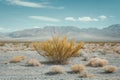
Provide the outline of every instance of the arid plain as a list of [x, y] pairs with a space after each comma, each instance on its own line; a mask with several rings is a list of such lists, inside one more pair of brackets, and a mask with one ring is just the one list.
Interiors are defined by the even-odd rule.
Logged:
[[[69, 80], [67, 79], [72, 80], [120, 80], [120, 43], [118, 42], [86, 42], [83, 48], [79, 51], [79, 55], [76, 56], [71, 58], [68, 64], [62, 64], [52, 63], [47, 60], [47, 59], [40, 55], [35, 51], [33, 47], [32, 42], [1, 42], [0, 45], [0, 80]], [[70, 67], [76, 64], [82, 64], [84, 67], [84, 71], [81, 73], [77, 73], [73, 71], [75, 70]], [[102, 63], [99, 63], [99, 60], [97, 62], [93, 62], [93, 63], [89, 60], [97, 58], [96, 59], [102, 59], [106, 61]], [[12, 59], [23, 55], [24, 59], [21, 59], [15, 62], [13, 61], [12, 63]], [[32, 58], [34, 64], [31, 64], [27, 61], [31, 60]], [[105, 70], [105, 65], [108, 68], [106, 69]], [[35, 64], [40, 63], [37, 65]], [[29, 63], [30, 65], [30, 66], [28, 65]], [[112, 68], [109, 67], [112, 66]], [[57, 65], [57, 69], [56, 67]]]

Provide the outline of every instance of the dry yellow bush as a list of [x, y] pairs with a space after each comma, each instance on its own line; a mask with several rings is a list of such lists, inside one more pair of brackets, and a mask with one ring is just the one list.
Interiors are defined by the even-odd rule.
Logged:
[[25, 63], [29, 66], [41, 66], [41, 63], [36, 59], [31, 59], [29, 60]]
[[25, 56], [15, 56], [11, 58], [9, 62], [12, 63], [16, 63], [21, 61], [25, 59]]
[[50, 71], [56, 73], [64, 73], [65, 72], [63, 67], [59, 65], [55, 65], [50, 67]]
[[37, 42], [33, 43], [33, 45], [36, 51], [41, 55], [45, 57], [51, 61], [59, 63], [67, 63], [67, 62], [70, 58], [79, 54], [80, 53], [78, 53], [80, 49], [84, 46], [84, 43], [83, 42], [79, 43], [75, 43], [75, 41], [73, 40], [68, 41], [66, 36], [61, 38], [60, 40], [58, 36], [54, 36], [53, 38], [45, 42]]
[[117, 67], [110, 65], [105, 66], [103, 68], [104, 72], [108, 73], [112, 73], [116, 71], [117, 69]]
[[76, 73], [80, 73], [85, 70], [85, 66], [81, 64], [76, 64], [71, 66], [71, 70]]
[[92, 58], [88, 61], [87, 66], [98, 67], [102, 67], [106, 65], [107, 65], [108, 61], [105, 59], [98, 58], [96, 57], [97, 58]]

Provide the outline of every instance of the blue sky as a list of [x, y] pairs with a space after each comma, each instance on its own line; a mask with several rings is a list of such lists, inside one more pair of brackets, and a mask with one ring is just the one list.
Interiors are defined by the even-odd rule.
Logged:
[[119, 24], [120, 22], [120, 4], [120, 0], [0, 0], [0, 32], [9, 32], [17, 30], [27, 29], [32, 28], [42, 28], [46, 26], [75, 26], [81, 28], [103, 28], [108, 26], [112, 24]]

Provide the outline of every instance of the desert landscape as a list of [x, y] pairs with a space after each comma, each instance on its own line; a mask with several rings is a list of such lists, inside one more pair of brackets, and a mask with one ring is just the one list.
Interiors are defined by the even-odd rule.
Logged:
[[[118, 42], [86, 42], [83, 48], [80, 50], [79, 55], [76, 56], [71, 58], [68, 64], [65, 64], [53, 63], [48, 60], [42, 56], [38, 54], [31, 44], [34, 42], [1, 42], [0, 45], [0, 80], [69, 80], [67, 79], [72, 80], [120, 80], [120, 75], [119, 77], [120, 71], [120, 43]], [[101, 64], [103, 65], [96, 64], [98, 63], [93, 64], [89, 64], [91, 59], [94, 59], [92, 58], [97, 58], [106, 60], [107, 61]], [[75, 67], [79, 64], [81, 64], [84, 68], [83, 67], [83, 72], [77, 73], [73, 71], [80, 68]], [[108, 72], [102, 67], [111, 65], [113, 71], [109, 72]], [[17, 58], [17, 59], [21, 56], [24, 56], [24, 59], [19, 60], [21, 61], [15, 61], [15, 63], [13, 58], [15, 57]], [[28, 65], [27, 61], [31, 60], [30, 59], [36, 59], [34, 60], [33, 60], [33, 64], [35, 62], [34, 64]], [[35, 65], [38, 63], [41, 63], [39, 65]], [[12, 58], [13, 59], [13, 63], [12, 60]], [[36, 62], [34, 61], [36, 60]], [[37, 61], [38, 59], [38, 62]], [[110, 69], [111, 71], [111, 68]]]
[[120, 0], [0, 0], [0, 80], [120, 80]]

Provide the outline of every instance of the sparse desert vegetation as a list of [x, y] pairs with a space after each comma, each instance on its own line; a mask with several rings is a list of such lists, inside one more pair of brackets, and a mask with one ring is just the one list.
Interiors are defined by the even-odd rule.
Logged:
[[60, 63], [64, 64], [67, 63], [70, 58], [78, 55], [79, 54], [79, 50], [84, 46], [84, 43], [83, 42], [77, 43], [73, 40], [68, 41], [66, 36], [65, 36], [60, 39], [59, 38], [58, 36], [54, 36], [53, 38], [45, 42], [40, 43], [40, 42], [33, 43], [33, 45], [35, 49], [40, 55], [45, 57], [49, 60], [53, 62]]
[[59, 74], [60, 72], [60, 74], [65, 72], [63, 67], [59, 65], [55, 65], [50, 67], [50, 72], [58, 74], [57, 73]]
[[83, 71], [80, 75], [81, 78], [94, 78], [94, 74], [90, 73], [88, 73], [84, 71], [84, 73]]
[[[60, 63], [53, 63], [48, 61], [48, 58], [46, 58], [38, 54], [34, 49], [32, 45], [35, 42], [0, 42], [3, 43], [0, 47], [0, 68], [1, 66], [0, 73], [0, 77], [9, 76], [15, 76], [19, 77], [24, 80], [26, 78], [23, 76], [26, 76], [27, 78], [29, 80], [29, 78], [27, 76], [33, 76], [34, 78], [33, 80], [36, 78], [41, 79], [66, 79], [64, 80], [71, 79], [69, 80], [82, 79], [87, 78], [91, 80], [97, 79], [98, 80], [106, 80], [104, 79], [113, 80], [113, 79], [115, 80], [120, 78], [119, 76], [120, 72], [119, 68], [120, 60], [120, 53], [119, 55], [120, 49], [120, 43], [116, 42], [85, 42], [84, 46], [80, 48], [79, 47], [80, 51], [76, 52], [77, 56], [76, 55], [72, 55], [70, 58], [72, 59], [70, 63], [62, 65], [60, 61]], [[71, 40], [72, 43], [63, 43], [66, 44], [66, 49], [70, 48], [70, 44], [72, 45], [73, 43]], [[45, 45], [47, 43], [39, 42], [37, 43], [41, 43]], [[62, 51], [68, 53], [70, 50]], [[44, 51], [40, 51], [42, 50], [38, 51], [43, 54]], [[9, 64], [3, 64], [4, 62], [7, 63], [11, 63]], [[11, 77], [14, 79], [12, 80], [16, 80], [15, 77]], [[38, 46], [40, 47], [38, 50], [43, 46]], [[71, 73], [71, 71], [74, 72], [76, 72], [74, 73]], [[66, 60], [61, 60], [63, 61], [68, 60], [64, 59]], [[108, 73], [112, 73], [113, 74], [108, 74]], [[78, 42], [74, 43], [74, 44], [78, 44], [76, 43]], [[86, 66], [86, 64], [88, 65], [90, 66]], [[58, 50], [61, 51], [61, 50], [62, 49]], [[56, 74], [57, 72], [59, 74]], [[64, 39], [59, 39], [62, 40]], [[62, 44], [62, 46], [61, 49], [63, 46]], [[53, 51], [54, 52], [57, 50]], [[62, 56], [57, 56], [60, 57]], [[65, 58], [64, 56], [63, 59]], [[45, 66], [40, 66], [43, 65]], [[113, 66], [108, 66], [111, 65]], [[38, 67], [33, 67], [36, 66]], [[54, 72], [55, 74], [53, 74]], [[81, 46], [81, 43], [80, 44]], [[48, 44], [47, 45], [48, 47]], [[63, 74], [64, 73], [66, 74]]]
[[87, 66], [98, 67], [102, 67], [106, 65], [107, 65], [108, 61], [105, 59], [98, 58], [96, 57], [97, 58], [92, 58], [88, 61]]
[[35, 59], [31, 59], [26, 62], [27, 66], [41, 66], [41, 62], [40, 64], [39, 60]]
[[75, 64], [71, 66], [71, 70], [76, 73], [80, 73], [84, 71], [85, 70], [85, 66], [81, 64]]
[[108, 65], [106, 66], [104, 66], [103, 69], [105, 73], [112, 73], [116, 71], [117, 69], [117, 67], [116, 66]]
[[25, 59], [25, 56], [14, 56], [8, 61], [11, 63], [16, 63], [21, 61]]
[[0, 0], [0, 80], [120, 80], [120, 0]]

